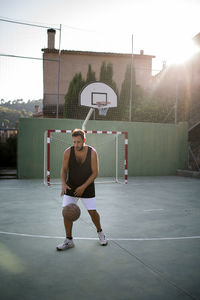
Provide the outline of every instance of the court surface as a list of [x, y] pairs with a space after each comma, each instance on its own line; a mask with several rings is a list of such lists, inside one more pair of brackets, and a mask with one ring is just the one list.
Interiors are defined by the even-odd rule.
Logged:
[[75, 248], [60, 252], [56, 252], [56, 245], [62, 242], [65, 236], [61, 212], [60, 186], [45, 187], [41, 180], [0, 180], [0, 299], [30, 300], [37, 299], [60, 300], [65, 299], [98, 300], [177, 300], [200, 299], [200, 183], [199, 179], [171, 176], [173, 177], [141, 177], [129, 178], [128, 185], [120, 184], [96, 184], [97, 204], [97, 209], [101, 216], [102, 227], [109, 240], [108, 246], [104, 247], [99, 245], [95, 229], [86, 210], [80, 202], [81, 216], [79, 220], [74, 223]]

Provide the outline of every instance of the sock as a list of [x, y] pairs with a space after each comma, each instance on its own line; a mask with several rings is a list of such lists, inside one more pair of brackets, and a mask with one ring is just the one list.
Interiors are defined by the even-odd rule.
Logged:
[[74, 238], [71, 237], [67, 237], [67, 239], [72, 240]]
[[102, 228], [100, 231], [96, 231], [99, 233], [102, 232]]

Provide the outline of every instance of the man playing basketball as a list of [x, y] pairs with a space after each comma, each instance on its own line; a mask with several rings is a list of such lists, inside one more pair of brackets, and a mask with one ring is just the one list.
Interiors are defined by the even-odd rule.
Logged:
[[[84, 131], [80, 129], [75, 129], [72, 133], [73, 146], [70, 147], [65, 150], [61, 172], [62, 189], [61, 194], [63, 197], [63, 207], [71, 203], [77, 203], [78, 199], [81, 198], [97, 230], [98, 235], [99, 239], [101, 245], [107, 245], [107, 240], [102, 230], [100, 222], [100, 216], [96, 210], [96, 206], [95, 189], [94, 181], [98, 174], [98, 157], [97, 153], [95, 149], [85, 144], [86, 140]], [[66, 233], [66, 237], [65, 241], [61, 244], [57, 246], [57, 250], [65, 250], [74, 247], [74, 244], [72, 236], [72, 232], [73, 222], [69, 221], [64, 218], [64, 224]]]

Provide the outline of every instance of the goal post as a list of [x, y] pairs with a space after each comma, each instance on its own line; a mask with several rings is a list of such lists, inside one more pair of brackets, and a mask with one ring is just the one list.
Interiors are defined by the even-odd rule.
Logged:
[[[86, 136], [86, 144], [87, 144], [93, 147], [97, 150], [99, 161], [99, 175], [97, 179], [96, 177], [95, 183], [105, 183], [110, 182], [123, 183], [127, 184], [128, 178], [128, 133], [119, 131], [93, 131], [85, 130]], [[62, 167], [63, 154], [65, 150], [72, 145], [72, 130], [46, 130], [44, 137], [44, 183], [49, 186], [53, 184], [61, 184], [60, 175], [61, 165]]]

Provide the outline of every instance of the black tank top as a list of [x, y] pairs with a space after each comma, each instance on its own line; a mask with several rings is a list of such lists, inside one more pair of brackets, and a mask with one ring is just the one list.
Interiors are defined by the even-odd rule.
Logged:
[[[92, 173], [91, 164], [91, 155], [92, 147], [88, 146], [88, 149], [86, 158], [84, 162], [82, 163], [78, 163], [76, 159], [74, 148], [74, 146], [71, 146], [70, 152], [69, 163], [68, 173], [67, 184], [71, 189], [72, 190], [67, 190], [66, 194], [74, 197], [74, 193], [75, 189], [85, 183]], [[78, 198], [90, 198], [95, 197], [95, 189], [94, 182], [92, 182], [85, 190], [83, 194]]]

